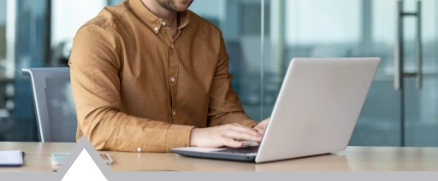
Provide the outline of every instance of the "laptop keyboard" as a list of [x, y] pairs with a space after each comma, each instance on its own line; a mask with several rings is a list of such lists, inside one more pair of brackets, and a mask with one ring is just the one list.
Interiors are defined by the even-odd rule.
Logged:
[[247, 154], [256, 153], [258, 152], [259, 146], [249, 146], [251, 147], [235, 148], [227, 148], [223, 150], [215, 151], [213, 152], [229, 153]]

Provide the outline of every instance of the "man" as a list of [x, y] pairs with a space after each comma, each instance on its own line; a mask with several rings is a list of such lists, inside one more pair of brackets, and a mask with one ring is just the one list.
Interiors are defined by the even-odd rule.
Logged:
[[168, 152], [170, 148], [190, 146], [215, 148], [224, 146], [233, 147], [243, 147], [242, 140], [260, 141], [268, 120], [259, 124], [251, 119], [244, 113], [237, 95], [231, 86], [232, 76], [228, 71], [228, 56], [226, 52], [222, 35], [218, 28], [187, 9], [194, 0], [128, 0], [117, 6], [105, 8], [98, 16], [87, 23], [79, 30], [75, 37], [70, 61], [72, 89], [77, 110], [78, 124], [77, 139], [85, 135], [98, 150], [106, 150], [136, 152]]

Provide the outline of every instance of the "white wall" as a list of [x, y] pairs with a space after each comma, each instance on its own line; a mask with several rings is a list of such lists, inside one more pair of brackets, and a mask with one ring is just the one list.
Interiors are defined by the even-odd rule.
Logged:
[[302, 45], [311, 44], [323, 44], [328, 43], [332, 44], [337, 43], [348, 43], [360, 41], [361, 29], [361, 0], [286, 0], [286, 8], [286, 33], [287, 44], [298, 44]]
[[78, 29], [84, 24], [88, 21], [96, 16], [107, 4], [107, 0], [52, 0], [52, 41], [51, 43], [53, 47], [64, 41], [69, 41], [73, 39]]

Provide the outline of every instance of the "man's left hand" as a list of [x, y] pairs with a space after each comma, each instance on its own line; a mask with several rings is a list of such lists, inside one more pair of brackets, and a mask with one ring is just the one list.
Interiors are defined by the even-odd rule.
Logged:
[[255, 128], [259, 133], [263, 135], [265, 131], [267, 125], [270, 119], [271, 118], [268, 118], [266, 119], [258, 124], [259, 125], [254, 126], [254, 130]]

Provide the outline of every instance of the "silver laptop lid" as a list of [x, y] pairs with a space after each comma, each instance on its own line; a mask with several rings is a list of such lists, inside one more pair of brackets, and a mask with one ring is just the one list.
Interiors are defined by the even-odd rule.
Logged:
[[272, 114], [270, 122], [264, 136], [263, 140], [256, 158], [256, 163], [308, 156], [322, 154], [344, 150], [348, 144], [364, 103], [380, 62], [380, 58], [298, 58], [292, 60], [290, 64]]

